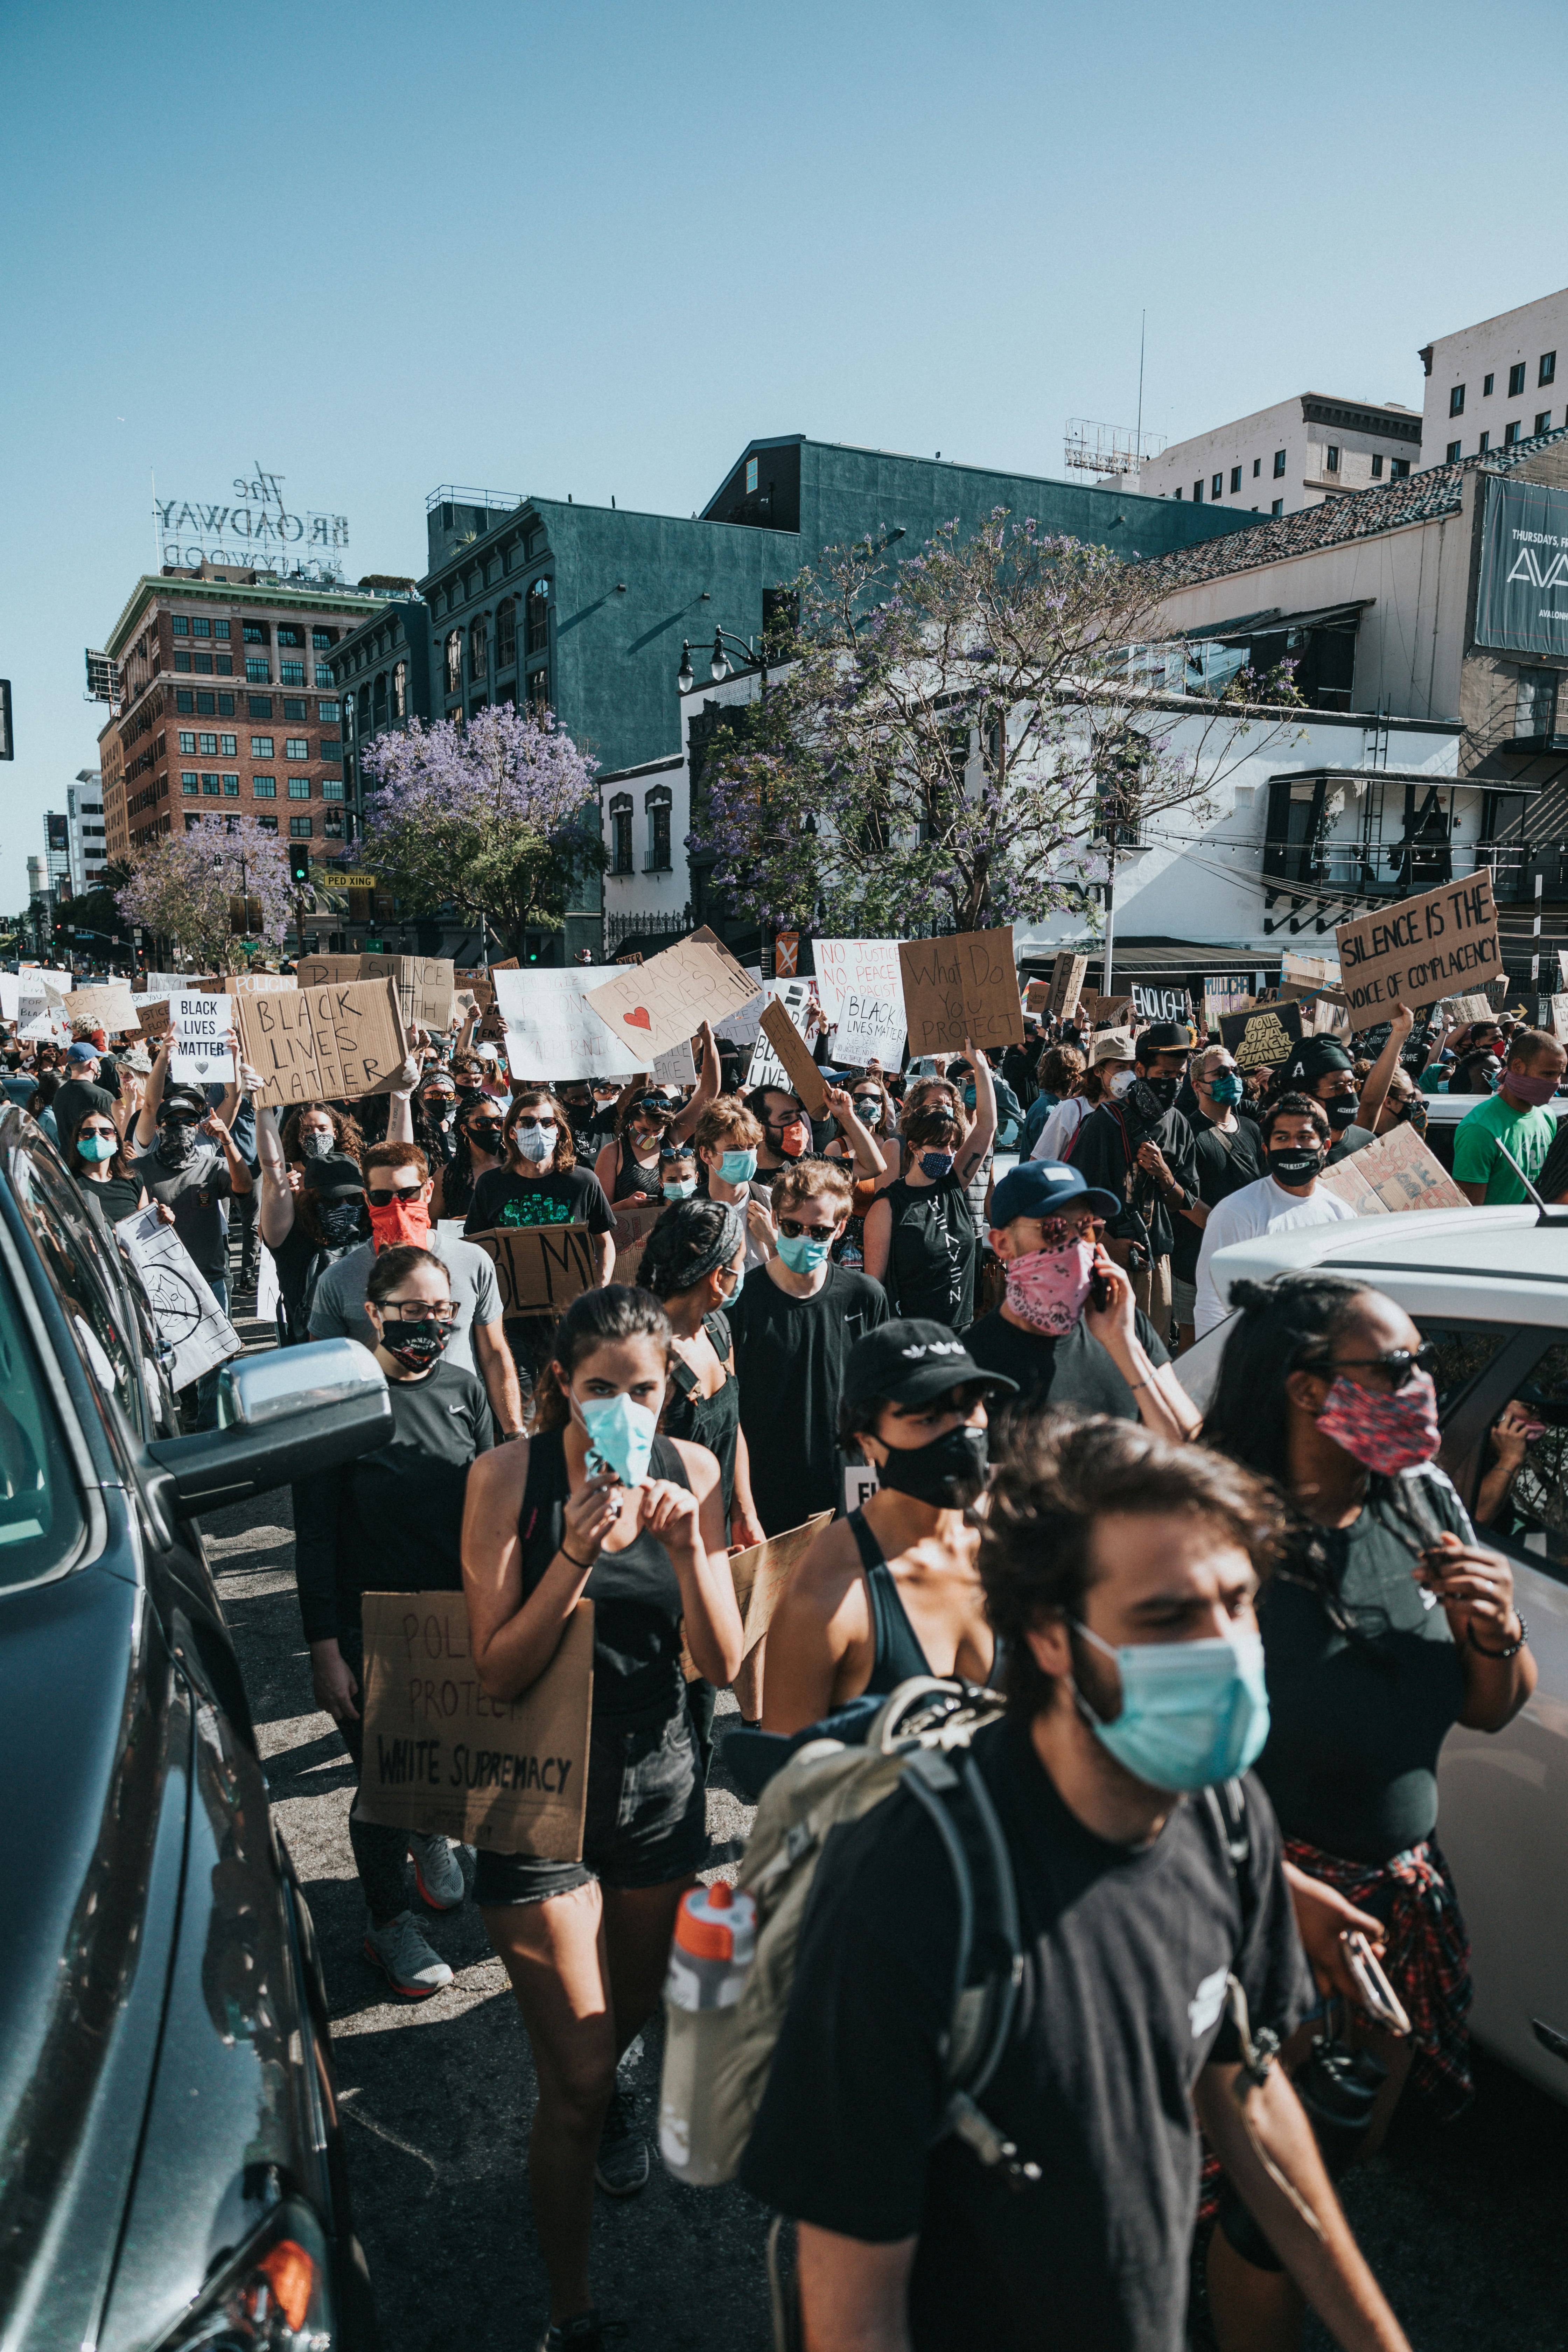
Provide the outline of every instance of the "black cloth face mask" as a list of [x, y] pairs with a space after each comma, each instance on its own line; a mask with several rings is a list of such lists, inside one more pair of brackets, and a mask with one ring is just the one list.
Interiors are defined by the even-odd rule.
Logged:
[[1354, 1123], [1359, 1104], [1359, 1097], [1352, 1095], [1331, 1098], [1323, 1106], [1331, 1126], [1336, 1132], [1342, 1132]]
[[1321, 1148], [1310, 1151], [1296, 1147], [1277, 1151], [1271, 1150], [1268, 1154], [1269, 1173], [1287, 1185], [1300, 1184], [1321, 1174], [1326, 1163], [1326, 1154]]
[[341, 1249], [361, 1239], [363, 1230], [363, 1205], [362, 1198], [352, 1198], [345, 1201], [316, 1203], [316, 1219], [325, 1246]]
[[196, 1121], [182, 1119], [171, 1119], [161, 1126], [156, 1153], [161, 1161], [169, 1166], [184, 1165], [194, 1155], [196, 1149]]
[[433, 1319], [398, 1322], [387, 1320], [384, 1323], [381, 1342], [386, 1352], [408, 1370], [423, 1371], [438, 1360], [445, 1351], [450, 1337], [449, 1326]]
[[1136, 1116], [1146, 1124], [1155, 1124], [1174, 1105], [1181, 1083], [1174, 1075], [1156, 1073], [1137, 1077], [1125, 1098]]
[[878, 1473], [879, 1484], [939, 1508], [965, 1508], [973, 1503], [984, 1486], [988, 1463], [988, 1431], [962, 1423], [920, 1448], [891, 1450]]

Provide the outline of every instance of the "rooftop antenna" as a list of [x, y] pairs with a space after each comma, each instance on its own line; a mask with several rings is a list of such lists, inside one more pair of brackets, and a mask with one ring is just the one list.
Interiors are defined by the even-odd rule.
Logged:
[[1141, 467], [1142, 443], [1142, 412], [1143, 391], [1145, 331], [1146, 325], [1146, 308], [1141, 311], [1140, 360], [1139, 384], [1137, 410], [1137, 434], [1135, 445], [1135, 457]]
[[150, 481], [152, 486], [153, 500], [152, 520], [153, 523], [155, 555], [153, 570], [155, 573], [161, 569], [162, 558], [162, 543], [159, 538], [155, 478], [155, 470], [150, 467]]

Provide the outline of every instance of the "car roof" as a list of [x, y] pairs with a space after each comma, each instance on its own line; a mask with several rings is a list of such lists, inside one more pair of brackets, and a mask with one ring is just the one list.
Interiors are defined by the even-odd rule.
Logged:
[[1216, 1252], [1214, 1261], [1216, 1286], [1226, 1296], [1230, 1283], [1243, 1276], [1264, 1280], [1276, 1273], [1309, 1268], [1365, 1276], [1370, 1284], [1386, 1289], [1411, 1311], [1442, 1312], [1446, 1308], [1493, 1316], [1501, 1311], [1522, 1323], [1568, 1323], [1568, 1217], [1542, 1223], [1533, 1205], [1392, 1213], [1254, 1238]]

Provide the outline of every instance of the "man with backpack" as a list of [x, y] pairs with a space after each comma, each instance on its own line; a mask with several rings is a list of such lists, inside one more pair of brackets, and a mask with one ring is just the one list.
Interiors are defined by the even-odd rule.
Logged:
[[1183, 1023], [1154, 1023], [1136, 1037], [1134, 1067], [1110, 1076], [1100, 1107], [1084, 1122], [1069, 1156], [1090, 1187], [1115, 1194], [1123, 1209], [1107, 1227], [1106, 1247], [1132, 1279], [1138, 1307], [1148, 1317], [1163, 1341], [1168, 1338], [1172, 1320], [1173, 1219], [1198, 1196], [1194, 1140], [1189, 1122], [1175, 1106], [1193, 1050], [1194, 1032]]
[[[925, 1748], [887, 1800], [832, 1830], [805, 1901], [788, 2002], [740, 2174], [744, 2187], [799, 2224], [797, 2273], [807, 2352], [1180, 2352], [1199, 2172], [1198, 2118], [1242, 2198], [1337, 2343], [1356, 2352], [1405, 2352], [1405, 2338], [1349, 2232], [1300, 2102], [1272, 2053], [1313, 2004], [1268, 1801], [1247, 1770], [1268, 1736], [1268, 1702], [1253, 1598], [1277, 1544], [1278, 1512], [1262, 1483], [1235, 1465], [1125, 1423], [1099, 1419], [1025, 1428], [990, 1486], [980, 1558], [992, 1621], [1007, 1651], [1007, 1712], [963, 1743]], [[978, 2074], [954, 2062], [974, 2007], [1001, 1985], [1017, 1988], [1001, 2045]], [[963, 1853], [989, 1839], [1005, 1848], [999, 1895], [982, 1903]], [[813, 1769], [809, 1749], [778, 1777]]]

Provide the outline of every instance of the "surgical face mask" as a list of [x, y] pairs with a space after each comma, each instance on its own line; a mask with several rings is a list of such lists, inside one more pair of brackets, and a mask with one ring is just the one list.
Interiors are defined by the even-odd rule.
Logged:
[[1326, 1163], [1326, 1152], [1320, 1147], [1310, 1150], [1293, 1146], [1268, 1151], [1268, 1172], [1285, 1186], [1301, 1185], [1321, 1174]]
[[1239, 1073], [1232, 1070], [1223, 1070], [1216, 1073], [1208, 1084], [1207, 1090], [1214, 1103], [1221, 1107], [1236, 1107], [1243, 1098], [1243, 1087]]
[[719, 1173], [723, 1181], [737, 1186], [750, 1182], [755, 1175], [758, 1163], [756, 1151], [751, 1150], [723, 1151], [720, 1163]]
[[610, 1399], [592, 1399], [579, 1402], [574, 1396], [573, 1405], [590, 1442], [590, 1473], [607, 1467], [627, 1488], [638, 1486], [647, 1475], [658, 1415], [624, 1393]]
[[1359, 1097], [1352, 1094], [1333, 1097], [1323, 1105], [1331, 1129], [1337, 1133], [1342, 1133], [1354, 1122]]
[[1559, 1082], [1555, 1076], [1537, 1075], [1511, 1067], [1506, 1073], [1505, 1082], [1509, 1091], [1526, 1103], [1538, 1106], [1546, 1104], [1557, 1091]]
[[1242, 1773], [1258, 1759], [1267, 1740], [1270, 1723], [1262, 1638], [1251, 1632], [1191, 1642], [1113, 1647], [1075, 1619], [1077, 1633], [1116, 1662], [1121, 1685], [1122, 1708], [1114, 1721], [1101, 1721], [1074, 1685], [1079, 1712], [1106, 1749], [1134, 1777], [1158, 1789], [1194, 1792]]
[[662, 1189], [664, 1198], [670, 1202], [679, 1202], [691, 1197], [696, 1193], [697, 1186], [695, 1178], [683, 1180], [668, 1181], [664, 1183]]
[[415, 1320], [385, 1319], [381, 1333], [381, 1344], [394, 1360], [411, 1371], [425, 1371], [443, 1356], [450, 1337], [450, 1325], [433, 1318]]
[[1111, 1098], [1119, 1101], [1124, 1098], [1137, 1082], [1138, 1074], [1135, 1068], [1123, 1066], [1118, 1068], [1107, 1083], [1106, 1091]]
[[523, 1157], [535, 1163], [542, 1163], [551, 1157], [555, 1148], [558, 1131], [555, 1122], [550, 1121], [530, 1127], [520, 1123], [514, 1131], [516, 1141]]
[[334, 1139], [331, 1129], [301, 1130], [300, 1137], [301, 1155], [308, 1160], [317, 1160], [329, 1156], [333, 1150]]
[[1071, 1331], [1078, 1321], [1089, 1292], [1095, 1261], [1095, 1249], [1091, 1241], [1078, 1241], [1063, 1248], [1035, 1251], [1005, 1263], [1006, 1304], [1029, 1328], [1044, 1335], [1058, 1337]]
[[966, 1108], [973, 1111], [976, 1106], [976, 1088], [972, 1085], [967, 1085], [963, 1091], [963, 1099]]
[[1436, 1393], [1431, 1375], [1418, 1370], [1395, 1392], [1366, 1391], [1340, 1375], [1335, 1379], [1315, 1420], [1320, 1430], [1370, 1471], [1392, 1477], [1435, 1458], [1440, 1444]]
[[950, 1174], [954, 1165], [954, 1153], [940, 1150], [927, 1150], [920, 1154], [920, 1167], [924, 1175], [933, 1181], [940, 1181]]
[[779, 1255], [788, 1269], [798, 1274], [811, 1274], [820, 1269], [828, 1260], [831, 1244], [816, 1241], [807, 1235], [790, 1236], [780, 1234], [777, 1245]]
[[102, 1163], [112, 1158], [115, 1148], [114, 1139], [96, 1132], [89, 1132], [78, 1136], [76, 1150], [81, 1157], [93, 1163]]
[[960, 1424], [916, 1449], [890, 1449], [878, 1474], [879, 1484], [939, 1508], [966, 1508], [974, 1501], [985, 1484], [988, 1463], [988, 1433], [985, 1428]]

